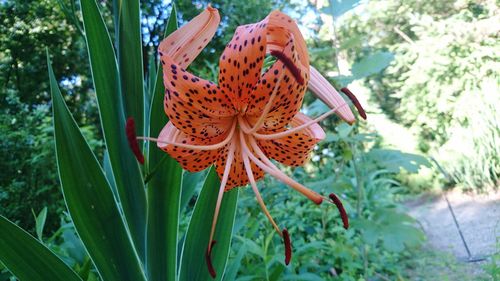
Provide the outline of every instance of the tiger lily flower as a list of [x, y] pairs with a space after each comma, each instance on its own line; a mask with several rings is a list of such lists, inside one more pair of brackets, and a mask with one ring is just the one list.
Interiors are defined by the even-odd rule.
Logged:
[[[138, 138], [157, 142], [158, 147], [177, 160], [184, 169], [193, 172], [201, 171], [214, 164], [221, 180], [206, 256], [210, 274], [215, 277], [215, 271], [211, 264], [210, 254], [214, 243], [213, 238], [222, 199], [225, 191], [250, 184], [258, 203], [276, 231], [284, 239], [286, 253], [285, 263], [289, 263], [291, 256], [291, 247], [288, 231], [280, 229], [265, 205], [256, 184], [267, 173], [299, 192], [317, 204], [323, 203], [324, 197], [292, 179], [279, 169], [270, 159], [289, 166], [299, 166], [304, 164], [314, 146], [326, 136], [318, 122], [335, 113], [350, 124], [356, 120], [347, 103], [317, 70], [310, 66], [306, 44], [295, 22], [288, 16], [278, 11], [271, 12], [263, 21], [238, 27], [232, 39], [227, 45], [219, 61], [220, 70], [217, 84], [198, 77], [186, 71], [187, 67], [208, 43], [216, 31], [220, 18], [217, 9], [209, 7], [195, 18], [162, 41], [159, 47], [160, 60], [162, 65], [165, 90], [164, 109], [170, 120], [157, 138]], [[308, 87], [333, 109], [313, 120], [299, 111], [306, 91]], [[275, 57], [276, 61], [262, 74], [262, 69], [266, 54]]]

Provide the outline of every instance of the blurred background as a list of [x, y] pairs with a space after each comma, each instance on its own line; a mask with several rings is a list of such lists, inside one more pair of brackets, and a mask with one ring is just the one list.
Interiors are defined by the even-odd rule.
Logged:
[[[176, 1], [180, 24], [194, 17], [210, 2], [221, 14], [222, 23], [214, 39], [189, 68], [194, 74], [215, 81], [218, 73], [218, 58], [238, 25], [260, 21], [272, 10], [279, 9], [296, 19], [307, 41], [312, 64], [338, 88], [347, 86], [358, 96], [368, 113], [368, 119], [349, 126], [334, 118], [322, 122], [328, 137], [316, 147], [308, 164], [302, 167], [286, 171], [296, 179], [324, 195], [333, 192], [341, 196], [350, 218], [351, 228], [345, 231], [335, 207], [315, 206], [282, 184], [270, 178], [259, 183], [264, 199], [278, 224], [288, 228], [293, 238], [294, 256], [290, 267], [283, 264], [283, 246], [259, 208], [250, 189], [242, 188], [231, 251], [225, 280], [500, 280], [500, 89], [500, 8], [497, 0], [445, 0], [435, 1], [413, 0], [336, 0], [282, 1], [250, 0], [242, 1], [217, 0], [213, 1]], [[1, 1], [0, 6], [0, 154], [0, 213], [41, 239], [72, 266], [82, 266], [88, 258], [73, 229], [59, 188], [54, 149], [52, 121], [45, 49], [50, 49], [54, 70], [69, 106], [95, 152], [102, 158], [103, 143], [89, 68], [78, 3], [73, 0]], [[141, 0], [145, 80], [151, 65], [156, 65], [156, 51], [171, 9], [171, 1]], [[315, 117], [328, 109], [325, 105], [308, 93], [304, 106], [305, 113]], [[108, 29], [114, 30], [112, 1], [99, 1], [102, 10], [108, 17]], [[196, 200], [192, 200], [185, 208], [184, 227]], [[10, 276], [0, 264], [0, 280], [9, 280]]]

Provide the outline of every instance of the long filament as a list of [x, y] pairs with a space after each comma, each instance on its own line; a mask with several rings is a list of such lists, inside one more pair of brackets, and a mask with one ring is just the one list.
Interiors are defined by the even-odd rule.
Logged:
[[235, 143], [236, 142], [232, 142], [229, 149], [223, 175], [221, 182], [217, 199], [216, 206], [214, 213], [212, 224], [209, 241], [208, 250], [209, 254], [211, 252], [212, 242], [216, 226], [222, 200], [225, 188], [229, 175], [231, 166], [234, 159]]
[[[269, 167], [255, 156], [249, 149], [245, 141], [241, 142], [243, 151], [245, 152], [254, 163], [267, 173], [278, 179], [284, 183], [288, 185], [308, 198], [317, 204], [321, 204], [323, 199], [320, 195], [313, 191], [298, 183], [292, 179], [287, 176], [282, 172]], [[243, 131], [240, 131], [240, 138], [244, 138]]]
[[310, 126], [323, 120], [329, 116], [335, 113], [342, 107], [348, 105], [347, 103], [344, 103], [340, 105], [318, 117], [314, 119], [299, 126], [295, 127], [292, 128], [282, 132], [271, 134], [265, 134], [253, 133], [253, 134], [257, 139], [270, 140], [286, 137], [287, 136], [293, 134], [298, 131], [302, 130]]
[[[250, 184], [255, 194], [257, 200], [262, 210], [273, 226], [280, 236], [282, 236], [282, 232], [281, 231], [272, 217], [265, 204], [257, 187], [250, 164], [247, 154], [243, 152], [242, 155], [243, 160], [247, 175], [249, 179]], [[240, 141], [244, 141], [244, 140], [240, 138]]]

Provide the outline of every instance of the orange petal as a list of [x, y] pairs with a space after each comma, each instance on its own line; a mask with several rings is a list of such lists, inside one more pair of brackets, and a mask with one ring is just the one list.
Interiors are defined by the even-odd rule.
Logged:
[[279, 11], [273, 11], [267, 17], [269, 25], [269, 29], [270, 33], [268, 37], [268, 42], [269, 46], [268, 51], [275, 49], [283, 48], [282, 43], [286, 41], [279, 37], [284, 35], [278, 32], [273, 32], [273, 29], [276, 28], [284, 30], [292, 34], [295, 39], [295, 47], [298, 54], [299, 60], [304, 67], [309, 67], [309, 60], [306, 42], [305, 41], [295, 21], [287, 15]]
[[209, 81], [197, 77], [191, 74], [173, 62], [170, 57], [164, 55], [160, 58], [163, 65], [163, 73], [165, 89], [165, 98], [164, 107], [167, 115], [175, 126], [177, 128], [187, 134], [202, 138], [213, 138], [225, 133], [230, 129], [232, 117], [235, 113], [234, 109], [226, 94], [216, 85]]
[[[282, 128], [289, 124], [290, 122], [300, 109], [302, 104], [306, 88], [308, 68], [302, 67], [298, 60], [297, 52], [295, 51], [296, 41], [292, 34], [288, 32], [288, 38], [281, 52], [289, 58], [295, 65], [299, 67], [300, 71], [304, 77], [305, 83], [302, 85], [296, 80], [289, 68], [280, 60], [277, 61], [264, 73], [256, 86], [246, 112], [247, 118], [251, 125], [255, 124], [267, 103], [271, 102], [273, 106], [267, 115], [264, 122], [264, 128], [271, 129], [277, 129]], [[269, 100], [276, 83], [280, 83], [277, 94], [273, 101]], [[281, 80], [279, 80], [280, 73], [285, 69], [285, 74]], [[287, 34], [284, 30], [279, 31], [275, 30], [278, 34]]]
[[[308, 160], [310, 153], [316, 144], [320, 141], [325, 138], [325, 133], [321, 127], [317, 124], [313, 124], [305, 129], [288, 136], [271, 140], [262, 140], [258, 141], [259, 145], [268, 157], [274, 159], [283, 164], [291, 166], [301, 166]], [[301, 113], [298, 113], [291, 122], [291, 127], [296, 127], [311, 121], [309, 117]]]
[[165, 55], [169, 56], [182, 67], [186, 68], [199, 54], [212, 38], [216, 31], [220, 21], [218, 10], [209, 6], [201, 13], [186, 24], [171, 34], [160, 43], [159, 50], [160, 55]]
[[[310, 71], [311, 78], [309, 84], [309, 89], [319, 98], [328, 105], [332, 109], [338, 107], [346, 102], [340, 94], [333, 87], [315, 68], [311, 66]], [[349, 106], [343, 106], [337, 111], [337, 115], [345, 121], [351, 124], [356, 120]]]
[[[172, 145], [168, 145], [158, 142], [157, 146], [179, 162], [183, 169], [193, 172], [201, 171], [213, 164], [219, 156], [219, 151], [224, 149], [206, 151], [202, 150], [192, 150]], [[161, 131], [158, 139], [164, 141], [181, 143], [202, 145], [213, 144], [220, 142], [224, 139], [224, 135], [214, 138], [209, 141], [196, 137], [190, 136], [175, 128], [172, 122], [168, 122], [166, 126]]]
[[[234, 161], [232, 165], [227, 183], [225, 189], [227, 191], [235, 187], [239, 187], [247, 185], [250, 182], [248, 177], [244, 166], [244, 162], [242, 156], [242, 151], [241, 147], [239, 143], [239, 138], [236, 136], [233, 138], [236, 143], [236, 148], [234, 154]], [[219, 155], [216, 162], [216, 170], [220, 178], [222, 178], [229, 148], [227, 145], [226, 147], [220, 150]], [[255, 163], [251, 162], [251, 168], [255, 181], [257, 181], [264, 177], [264, 173]]]
[[240, 26], [236, 30], [232, 39], [226, 47], [219, 61], [220, 70], [219, 75], [219, 84], [221, 88], [227, 91], [234, 105], [238, 109], [243, 109], [248, 102], [253, 88], [257, 82], [260, 76], [263, 62], [266, 52], [266, 22], [263, 21], [258, 23]]

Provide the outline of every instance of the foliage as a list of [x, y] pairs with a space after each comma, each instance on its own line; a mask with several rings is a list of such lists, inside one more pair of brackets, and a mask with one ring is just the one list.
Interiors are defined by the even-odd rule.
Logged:
[[[83, 262], [84, 276], [78, 276], [63, 260], [3, 216], [0, 221], [4, 226], [0, 232], [0, 260], [17, 277], [27, 280], [95, 280], [96, 276], [87, 274], [92, 267], [101, 280], [189, 280], [177, 268], [190, 268], [190, 274], [204, 280], [208, 277], [207, 267], [200, 267], [195, 270], [189, 264], [208, 243], [196, 238], [199, 233], [208, 233], [211, 225], [202, 223], [210, 220], [217, 198], [211, 191], [220, 184], [215, 172], [210, 173], [197, 202], [192, 220], [182, 246], [184, 250], [179, 253], [177, 246], [179, 238], [178, 227], [179, 209], [181, 198], [182, 171], [178, 164], [159, 150], [148, 150], [145, 168], [140, 168], [129, 149], [125, 132], [125, 111], [150, 97], [153, 105], [144, 120], [141, 114], [136, 116], [137, 124], [147, 127], [149, 133], [157, 135], [166, 121], [166, 117], [158, 118], [158, 112], [162, 113], [163, 89], [160, 70], [149, 93], [143, 92], [145, 82], [142, 76], [142, 49], [129, 52], [127, 43], [140, 44], [141, 37], [134, 38], [133, 34], [140, 34], [138, 1], [123, 2], [114, 18], [118, 23], [116, 46], [112, 42], [106, 24], [95, 1], [81, 1], [81, 7], [90, 64], [106, 148], [104, 167], [91, 149], [71, 113], [59, 88], [48, 54], [47, 60], [51, 92], [55, 143], [59, 177], [66, 204], [76, 231], [90, 258]], [[215, 270], [223, 273], [230, 241], [234, 216], [228, 215], [217, 225], [215, 238], [221, 246], [212, 252]], [[221, 212], [225, 214], [234, 213], [238, 195], [237, 191], [227, 193], [222, 202]], [[121, 97], [123, 89], [133, 89], [138, 79], [139, 83], [135, 99], [126, 99]], [[36, 231], [40, 239], [46, 215], [46, 210], [37, 216]], [[143, 178], [157, 171], [156, 178], [167, 174], [167, 180], [143, 182]], [[172, 33], [176, 28], [177, 18], [174, 8], [166, 34]], [[119, 57], [127, 53], [127, 63]], [[131, 79], [118, 79], [122, 75]], [[191, 253], [185, 249], [195, 249]], [[118, 57], [114, 54], [117, 48]], [[131, 66], [130, 62], [138, 62]], [[148, 191], [146, 202], [146, 186]], [[158, 164], [158, 171], [154, 168]]]
[[[293, 175], [308, 186], [323, 194], [334, 192], [340, 195], [350, 217], [351, 227], [348, 231], [344, 230], [335, 207], [326, 205], [314, 206], [304, 201], [292, 191], [288, 192], [287, 187], [273, 180], [266, 180], [261, 188], [263, 196], [278, 224], [288, 228], [291, 234], [294, 253], [291, 264], [285, 268], [282, 256], [284, 250], [281, 242], [274, 233], [267, 220], [255, 203], [252, 193], [248, 190], [242, 193], [238, 215], [240, 219], [235, 227], [236, 239], [232, 248], [230, 265], [225, 280], [327, 280], [332, 277], [338, 280], [366, 280], [381, 278], [388, 280], [400, 279], [409, 261], [411, 251], [421, 244], [424, 238], [422, 233], [415, 225], [415, 220], [405, 214], [394, 200], [403, 189], [398, 182], [394, 180], [394, 175], [401, 169], [409, 168], [413, 173], [421, 164], [428, 165], [428, 162], [414, 155], [393, 151], [392, 156], [380, 155], [374, 148], [366, 152], [362, 143], [373, 140], [373, 136], [362, 134], [345, 125], [337, 125], [335, 137], [316, 151], [309, 166], [294, 169]], [[389, 168], [399, 168], [391, 171], [385, 168], [388, 164], [387, 158], [391, 160]], [[415, 163], [416, 158], [421, 162]]]
[[[443, 8], [438, 5], [422, 5], [421, 1], [394, 1], [374, 0], [365, 5], [363, 16], [359, 13], [353, 14], [341, 22], [341, 38], [346, 38], [345, 51], [355, 56], [355, 60], [360, 59], [360, 54], [364, 53], [368, 55], [382, 51], [391, 51], [395, 56], [395, 60], [383, 74], [373, 75], [366, 79], [366, 85], [374, 90], [372, 98], [378, 102], [389, 116], [411, 128], [418, 136], [420, 150], [435, 155], [438, 160], [443, 163], [455, 182], [465, 187], [470, 188], [496, 185], [500, 172], [498, 141], [500, 134], [498, 127], [499, 111], [492, 105], [500, 103], [499, 96], [491, 94], [498, 91], [498, 63], [497, 40], [498, 30], [493, 23], [497, 21], [498, 8], [494, 1], [439, 1]], [[371, 32], [375, 24], [382, 32]]]

